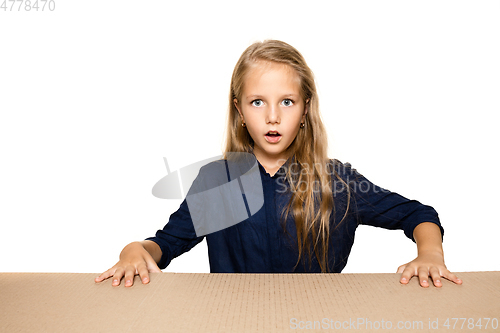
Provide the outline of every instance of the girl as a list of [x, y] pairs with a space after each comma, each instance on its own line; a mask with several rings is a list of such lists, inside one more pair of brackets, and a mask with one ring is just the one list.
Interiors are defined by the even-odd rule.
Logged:
[[[139, 275], [143, 283], [149, 283], [149, 272], [158, 272], [169, 264], [172, 259], [189, 250], [206, 237], [208, 248], [211, 272], [286, 273], [313, 272], [341, 272], [345, 266], [353, 243], [355, 230], [360, 223], [391, 229], [400, 229], [417, 244], [418, 258], [399, 267], [397, 272], [402, 273], [400, 282], [406, 285], [413, 276], [418, 276], [421, 287], [428, 287], [430, 278], [436, 287], [440, 287], [442, 277], [459, 284], [463, 283], [445, 267], [441, 243], [443, 232], [436, 210], [374, 185], [347, 164], [328, 159], [326, 133], [320, 117], [317, 94], [313, 75], [302, 56], [295, 48], [281, 41], [268, 40], [253, 44], [245, 50], [236, 65], [231, 79], [227, 135], [223, 162], [233, 152], [248, 153], [255, 157], [262, 182], [263, 204], [259, 210], [242, 222], [218, 231], [201, 236], [195, 232], [192, 217], [186, 199], [172, 216], [166, 226], [153, 237], [141, 242], [134, 242], [126, 246], [121, 253], [119, 262], [96, 278], [96, 283], [113, 276], [112, 285], [117, 286], [124, 277], [126, 287], [132, 286], [135, 275]], [[195, 182], [208, 177], [206, 172], [222, 161], [215, 161], [202, 168]]]

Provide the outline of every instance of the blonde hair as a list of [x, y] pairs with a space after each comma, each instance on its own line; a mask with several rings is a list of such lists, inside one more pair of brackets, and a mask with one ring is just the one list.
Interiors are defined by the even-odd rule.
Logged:
[[[280, 216], [284, 224], [289, 213], [293, 215], [297, 232], [298, 258], [296, 266], [300, 261], [305, 251], [307, 251], [310, 267], [312, 262], [311, 245], [322, 272], [329, 272], [328, 251], [331, 231], [330, 218], [335, 211], [332, 188], [332, 174], [345, 184], [333, 168], [328, 167], [331, 162], [328, 158], [327, 151], [328, 142], [325, 129], [320, 115], [316, 87], [313, 73], [307, 65], [304, 58], [295, 48], [284, 42], [276, 40], [266, 40], [251, 45], [243, 52], [235, 67], [232, 75], [229, 98], [229, 105], [224, 159], [229, 152], [252, 152], [254, 142], [246, 128], [242, 127], [242, 120], [234, 103], [234, 99], [241, 101], [244, 88], [245, 75], [254, 63], [260, 60], [273, 62], [287, 65], [294, 69], [300, 80], [300, 94], [308, 111], [305, 120], [305, 126], [300, 129], [295, 139], [287, 149], [291, 160], [290, 168], [287, 168], [285, 176], [292, 192], [291, 199]], [[312, 184], [319, 184], [319, 188], [313, 188]], [[306, 189], [300, 189], [305, 183]]]

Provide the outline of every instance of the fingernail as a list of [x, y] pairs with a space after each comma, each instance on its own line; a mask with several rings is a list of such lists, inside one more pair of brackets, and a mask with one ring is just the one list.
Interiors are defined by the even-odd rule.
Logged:
[[148, 278], [144, 277], [146, 278], [142, 278], [144, 279], [142, 280], [144, 283], [148, 281]]
[[406, 282], [408, 280], [406, 278], [402, 278], [401, 280], [402, 282]]
[[422, 283], [427, 283], [427, 281], [425, 280], [423, 280]]
[[436, 280], [436, 283], [441, 283], [441, 281], [440, 280]]

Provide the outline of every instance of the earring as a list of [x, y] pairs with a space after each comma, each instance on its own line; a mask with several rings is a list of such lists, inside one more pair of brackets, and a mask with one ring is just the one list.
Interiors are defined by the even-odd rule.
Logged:
[[306, 123], [301, 123], [300, 126], [300, 128], [304, 128], [305, 124]]
[[243, 121], [242, 123], [242, 127], [246, 127], [246, 125]]

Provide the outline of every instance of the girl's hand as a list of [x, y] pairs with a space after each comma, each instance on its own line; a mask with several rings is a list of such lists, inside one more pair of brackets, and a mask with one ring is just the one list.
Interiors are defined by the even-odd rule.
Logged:
[[103, 273], [95, 279], [95, 282], [100, 282], [113, 276], [112, 286], [118, 286], [123, 277], [125, 281], [125, 287], [132, 287], [135, 275], [139, 275], [143, 284], [149, 283], [149, 272], [161, 272], [151, 254], [145, 248], [143, 243], [138, 242], [134, 242], [127, 245], [122, 251], [120, 255], [120, 260], [111, 268]]
[[438, 252], [428, 252], [419, 254], [417, 258], [406, 264], [399, 266], [397, 273], [402, 273], [400, 283], [407, 284], [413, 276], [418, 276], [420, 285], [425, 288], [429, 287], [429, 278], [431, 278], [435, 287], [442, 287], [441, 276], [457, 284], [462, 284], [462, 280], [458, 278], [446, 268], [442, 254]]

